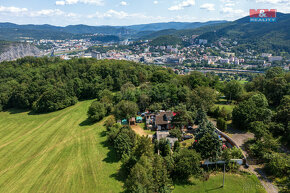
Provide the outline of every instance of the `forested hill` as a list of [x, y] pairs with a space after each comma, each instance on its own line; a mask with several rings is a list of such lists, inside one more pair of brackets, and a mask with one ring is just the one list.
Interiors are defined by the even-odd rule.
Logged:
[[225, 23], [228, 21], [222, 20], [221, 21], [217, 21], [199, 22], [177, 22], [159, 23], [145, 24], [128, 26], [125, 28], [131, 29], [137, 31], [157, 31], [169, 29], [181, 30], [184, 29], [193, 29], [201, 27], [215, 24]]
[[260, 22], [250, 22], [250, 17], [245, 17], [235, 21], [231, 23], [227, 23], [225, 27], [217, 30], [204, 33], [199, 38], [203, 39], [207, 39], [211, 42], [213, 42], [219, 38], [224, 37], [230, 38], [239, 42], [239, 44], [243, 44], [252, 48], [262, 50], [260, 51], [276, 50], [290, 52], [290, 14], [277, 13], [277, 22], [272, 23]]
[[246, 52], [246, 48], [250, 48], [264, 52], [270, 51], [279, 52], [290, 52], [290, 14], [277, 13], [277, 22], [273, 23], [251, 22], [249, 16], [237, 20], [232, 22], [228, 22], [209, 25], [201, 27], [194, 29], [184, 29], [182, 30], [168, 29], [155, 32], [143, 32], [143, 34], [137, 34], [138, 38], [143, 39], [153, 39], [158, 38], [161, 36], [169, 36], [179, 37], [186, 36], [199, 35], [199, 39], [207, 39], [211, 43], [216, 41], [222, 37], [229, 38], [234, 41], [238, 42], [240, 46], [239, 48], [242, 52]]
[[49, 25], [19, 25], [11, 23], [0, 23], [0, 39], [7, 40], [20, 40], [21, 37], [37, 39], [62, 39], [75, 38], [80, 35], [91, 34], [116, 35], [124, 37], [139, 37], [141, 36], [136, 34], [144, 32], [146, 33], [142, 35], [149, 34], [159, 30], [172, 29], [178, 30], [183, 29], [194, 29], [202, 26], [206, 26], [219, 23], [224, 23], [227, 21], [209, 21], [207, 22], [192, 22], [194, 23], [186, 22], [179, 22], [159, 23], [147, 24], [127, 26], [99, 26], [77, 25], [71, 25], [64, 27]]

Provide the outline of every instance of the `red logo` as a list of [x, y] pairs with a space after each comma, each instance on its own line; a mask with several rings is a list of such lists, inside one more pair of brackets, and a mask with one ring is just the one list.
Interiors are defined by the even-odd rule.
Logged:
[[250, 17], [253, 18], [276, 18], [277, 14], [276, 15], [277, 11], [276, 9], [269, 9], [271, 10], [267, 9], [250, 9]]

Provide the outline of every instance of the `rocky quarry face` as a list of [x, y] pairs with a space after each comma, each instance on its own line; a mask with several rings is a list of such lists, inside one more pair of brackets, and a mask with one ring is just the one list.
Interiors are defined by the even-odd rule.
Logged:
[[28, 56], [39, 56], [41, 53], [39, 49], [33, 45], [31, 44], [20, 43], [20, 44], [11, 45], [7, 47], [3, 53], [0, 53], [0, 62], [7, 61], [16, 60], [16, 59]]

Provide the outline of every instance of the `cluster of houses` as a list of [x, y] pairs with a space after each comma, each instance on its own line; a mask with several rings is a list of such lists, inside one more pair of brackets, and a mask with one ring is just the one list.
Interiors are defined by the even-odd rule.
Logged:
[[[157, 131], [156, 132], [153, 136], [153, 138], [157, 139], [158, 141], [163, 138], [166, 138], [169, 142], [172, 148], [177, 140], [178, 142], [178, 138], [174, 137], [171, 136], [169, 131], [175, 128], [175, 127], [172, 123], [172, 121], [173, 117], [177, 114], [176, 112], [168, 111], [160, 111], [156, 113], [144, 112], [146, 113], [141, 113], [140, 116], [130, 118], [129, 120], [126, 119], [120, 120], [117, 122], [123, 125], [137, 125], [135, 124], [144, 122], [147, 130]], [[232, 148], [233, 146], [237, 146], [231, 139], [231, 138], [226, 135], [222, 132], [217, 129], [216, 128], [216, 133], [217, 133], [223, 145], [223, 148]], [[191, 139], [186, 137], [192, 136], [191, 138], [193, 138], [192, 133], [193, 133], [193, 128], [194, 127], [190, 126], [184, 129], [183, 130], [183, 140], [189, 139]]]

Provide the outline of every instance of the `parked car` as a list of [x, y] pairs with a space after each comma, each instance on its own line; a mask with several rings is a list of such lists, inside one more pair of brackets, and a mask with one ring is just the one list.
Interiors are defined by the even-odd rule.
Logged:
[[192, 139], [194, 137], [191, 135], [184, 135], [183, 138], [185, 140]]

